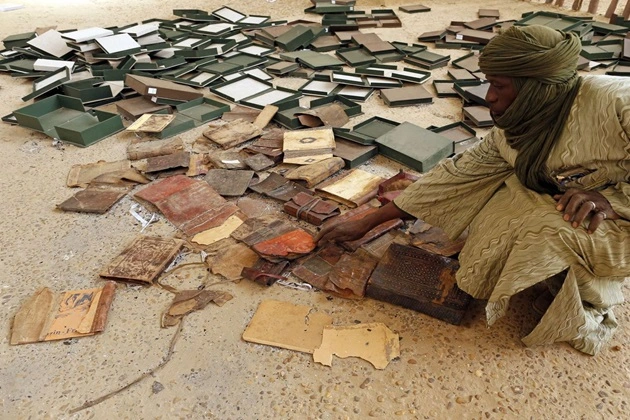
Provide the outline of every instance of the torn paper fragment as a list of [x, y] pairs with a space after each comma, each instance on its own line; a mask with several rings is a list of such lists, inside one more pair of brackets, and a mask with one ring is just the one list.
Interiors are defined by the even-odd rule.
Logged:
[[322, 332], [324, 328], [332, 323], [332, 318], [324, 313], [315, 312], [307, 305], [295, 305], [291, 303], [273, 300], [266, 300], [261, 303], [242, 336], [245, 341], [309, 353], [313, 352], [322, 342]]
[[235, 215], [232, 215], [221, 225], [196, 234], [191, 241], [201, 245], [210, 245], [222, 239], [228, 238], [232, 232], [234, 232], [244, 222], [241, 218]]
[[214, 245], [220, 247], [219, 251], [214, 255], [208, 257], [207, 262], [210, 267], [213, 274], [217, 274], [222, 276], [229, 280], [237, 280], [242, 278], [241, 274], [244, 267], [252, 267], [259, 259], [258, 255], [245, 244], [239, 243], [229, 246], [221, 246], [222, 242], [215, 242]]
[[177, 293], [173, 300], [169, 309], [163, 314], [161, 324], [162, 328], [176, 325], [186, 315], [194, 311], [200, 310], [204, 308], [212, 301], [219, 306], [223, 306], [228, 301], [234, 297], [227, 292], [211, 290], [185, 290]]
[[391, 360], [400, 356], [399, 339], [398, 334], [393, 333], [387, 326], [381, 323], [370, 323], [345, 326], [324, 326], [322, 344], [313, 353], [314, 361], [328, 366], [332, 366], [332, 356], [335, 355], [342, 358], [353, 357], [358, 357], [370, 362], [376, 369], [384, 369]]

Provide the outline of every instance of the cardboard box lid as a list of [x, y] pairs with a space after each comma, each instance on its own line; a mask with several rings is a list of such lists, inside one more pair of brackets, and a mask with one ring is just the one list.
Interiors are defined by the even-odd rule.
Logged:
[[33, 92], [30, 94], [23, 97], [22, 100], [25, 101], [41, 96], [48, 92], [49, 92], [70, 80], [70, 72], [68, 68], [64, 66], [52, 72], [48, 73], [44, 76], [35, 80], [33, 83]]
[[427, 12], [431, 11], [431, 8], [423, 5], [421, 4], [415, 4], [417, 5], [400, 6], [399, 9], [400, 10], [407, 13], [416, 13]]
[[375, 116], [361, 123], [354, 126], [353, 131], [363, 135], [368, 136], [375, 139], [385, 134], [390, 131], [394, 128], [400, 124], [394, 121], [389, 120], [381, 117]]
[[[135, 38], [143, 37], [149, 35], [156, 33], [158, 31], [160, 23], [158, 22], [148, 22], [131, 26], [120, 31], [122, 33], [126, 33], [130, 35]], [[137, 39], [138, 43], [143, 44], [139, 39]]]
[[422, 86], [420, 85], [414, 85], [416, 86], [403, 87], [391, 89], [385, 89], [381, 90], [381, 97], [388, 103], [393, 104], [399, 102], [433, 102], [433, 95]]
[[104, 51], [108, 54], [114, 54], [119, 52], [136, 50], [141, 48], [140, 44], [137, 43], [130, 35], [125, 33], [120, 34], [98, 38], [94, 39]]
[[374, 88], [369, 87], [365, 87], [345, 85], [338, 91], [336, 93], [341, 96], [347, 97], [353, 100], [360, 101], [364, 101], [368, 99], [372, 94], [374, 92]]
[[247, 15], [226, 6], [224, 6], [212, 12], [212, 15], [216, 16], [221, 19], [228, 22], [235, 23], [239, 22], [246, 18]]
[[335, 53], [339, 56], [351, 66], [355, 67], [360, 65], [364, 65], [371, 64], [376, 62], [376, 58], [364, 49], [360, 47], [354, 48], [340, 49]]
[[[417, 161], [422, 162], [432, 159], [436, 153], [441, 154], [447, 149], [446, 157], [453, 152], [453, 141], [443, 136], [408, 122], [404, 122], [377, 138], [375, 141], [380, 147], [382, 145], [394, 151], [409, 157]], [[431, 169], [423, 167], [424, 171]]]
[[98, 38], [109, 36], [115, 33], [111, 30], [98, 27], [92, 27], [75, 31], [62, 33], [61, 35], [63, 38], [68, 39], [77, 43], [82, 43], [87, 41], [91, 41]]
[[165, 80], [156, 79], [154, 78], [131, 74], [127, 74], [125, 78], [125, 84], [142, 95], [181, 100], [192, 100], [203, 96], [203, 93], [190, 87]]
[[490, 28], [497, 24], [497, 18], [493, 17], [480, 17], [479, 19], [467, 22], [464, 22], [464, 26], [470, 29], [477, 30], [481, 30]]
[[365, 162], [378, 153], [378, 148], [374, 145], [362, 145], [351, 141], [336, 137], [335, 140], [336, 146], [333, 152], [333, 156], [340, 157], [344, 160], [346, 165], [345, 168], [350, 169], [355, 167]]
[[220, 96], [228, 99], [232, 101], [237, 102], [272, 89], [273, 85], [267, 82], [260, 80], [255, 77], [249, 75], [245, 75], [233, 80], [217, 85], [211, 87], [210, 90], [214, 93]]
[[72, 53], [73, 50], [67, 46], [66, 41], [62, 38], [62, 34], [55, 30], [50, 30], [30, 40], [26, 43], [36, 49], [52, 56], [60, 58]]
[[470, 119], [476, 126], [481, 127], [486, 127], [494, 125], [489, 109], [487, 107], [479, 105], [475, 106], [469, 106], [463, 108], [464, 116]]
[[144, 114], [154, 113], [160, 111], [166, 111], [170, 112], [170, 106], [157, 104], [143, 96], [140, 96], [116, 102], [117, 111], [124, 116], [132, 120], [136, 119]]

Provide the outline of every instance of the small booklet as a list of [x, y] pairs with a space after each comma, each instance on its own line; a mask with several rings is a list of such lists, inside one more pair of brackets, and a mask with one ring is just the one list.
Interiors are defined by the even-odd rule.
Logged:
[[10, 343], [14, 345], [57, 340], [93, 335], [104, 330], [115, 289], [115, 282], [109, 281], [101, 288], [87, 289], [62, 292], [56, 294], [47, 288], [40, 289], [21, 306], [14, 319]]

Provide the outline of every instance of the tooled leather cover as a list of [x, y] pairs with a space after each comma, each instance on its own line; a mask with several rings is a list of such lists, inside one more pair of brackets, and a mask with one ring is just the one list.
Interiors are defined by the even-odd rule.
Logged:
[[328, 244], [320, 249], [317, 253], [311, 255], [302, 260], [300, 264], [292, 269], [292, 274], [301, 280], [308, 283], [321, 290], [328, 290], [327, 286], [329, 273], [332, 271], [333, 267], [340, 259], [344, 252], [342, 248], [334, 244]]
[[309, 253], [316, 247], [313, 237], [307, 232], [301, 229], [296, 229], [262, 242], [253, 245], [252, 249], [258, 253], [262, 257], [270, 261], [275, 262], [281, 259], [294, 259]]
[[310, 190], [307, 189], [292, 181], [291, 181], [276, 173], [272, 173], [262, 181], [249, 187], [252, 190], [261, 194], [275, 198], [285, 202], [289, 200], [299, 192], [303, 192], [310, 193]]
[[307, 193], [300, 192], [289, 201], [284, 204], [284, 211], [290, 215], [318, 226], [322, 224], [326, 219], [341, 214], [338, 205]]
[[242, 269], [241, 276], [247, 279], [266, 286], [270, 286], [280, 278], [283, 271], [285, 270], [289, 263], [288, 261], [282, 261], [277, 263], [273, 263], [262, 259], [259, 259], [253, 267], [245, 267]]
[[186, 234], [191, 236], [202, 231], [218, 226], [239, 210], [237, 206], [225, 200], [204, 181], [195, 180], [182, 175], [178, 175], [154, 182], [133, 196], [138, 199], [156, 206], [167, 219]]
[[415, 310], [452, 324], [459, 325], [471, 300], [471, 296], [460, 290], [456, 285], [455, 274], [460, 265], [453, 259], [433, 254], [423, 250], [393, 243], [390, 247], [373, 272], [369, 280], [366, 291], [366, 296]]
[[338, 290], [343, 292], [344, 297], [351, 298], [362, 298], [365, 294], [366, 285], [370, 276], [379, 261], [364, 250], [359, 250], [352, 254], [344, 254], [334, 266], [328, 277], [330, 282], [336, 286]]

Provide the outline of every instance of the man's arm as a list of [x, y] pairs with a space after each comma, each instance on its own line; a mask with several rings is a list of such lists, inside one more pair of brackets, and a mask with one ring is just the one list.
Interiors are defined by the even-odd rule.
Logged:
[[332, 241], [346, 241], [358, 239], [375, 226], [392, 219], [400, 218], [405, 219], [420, 218], [431, 224], [442, 227], [453, 237], [457, 237], [468, 225], [473, 218], [509, 175], [513, 173], [511, 166], [502, 158], [495, 144], [494, 134], [491, 132], [480, 144], [453, 158], [444, 160], [409, 187], [395, 200], [360, 220], [324, 228], [316, 238], [319, 244]]
[[407, 219], [413, 217], [399, 209], [393, 202], [389, 203], [359, 220], [343, 223], [337, 225], [331, 224], [321, 230], [314, 240], [320, 245], [330, 242], [339, 242], [356, 240], [364, 236], [369, 231], [375, 227], [387, 221], [398, 218]]

